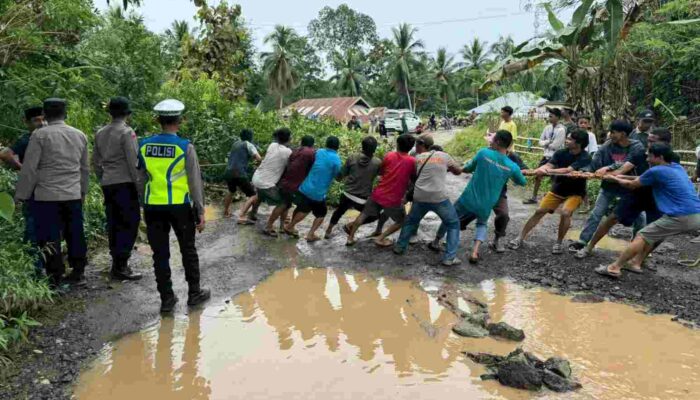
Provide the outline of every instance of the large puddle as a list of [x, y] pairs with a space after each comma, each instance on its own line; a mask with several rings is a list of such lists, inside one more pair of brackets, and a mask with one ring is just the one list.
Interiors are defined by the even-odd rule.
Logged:
[[488, 303], [493, 321], [505, 321], [527, 332], [523, 348], [543, 358], [558, 355], [569, 359], [584, 388], [576, 393], [558, 394], [544, 390], [538, 393], [521, 392], [478, 378], [486, 369], [463, 356], [464, 351], [506, 354], [518, 344], [492, 339], [465, 339], [450, 333], [456, 317], [437, 303], [437, 290], [455, 293], [459, 288], [440, 283], [419, 283], [329, 269], [291, 269], [281, 270], [251, 290], [233, 298], [229, 304], [212, 305], [202, 311], [163, 319], [156, 325], [107, 345], [93, 367], [82, 375], [75, 393], [78, 399], [362, 399], [637, 399], [700, 399], [700, 333], [671, 322], [669, 316], [649, 316], [632, 307], [610, 303], [584, 304], [540, 290], [527, 289], [507, 281], [487, 281], [469, 292]]

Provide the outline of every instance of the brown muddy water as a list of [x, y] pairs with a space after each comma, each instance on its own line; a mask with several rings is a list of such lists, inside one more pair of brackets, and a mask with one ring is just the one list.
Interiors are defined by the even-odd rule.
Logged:
[[[234, 297], [228, 304], [211, 305], [204, 310], [162, 319], [159, 323], [107, 345], [98, 360], [82, 375], [74, 394], [79, 399], [362, 399], [700, 399], [700, 333], [671, 322], [669, 316], [650, 316], [633, 307], [612, 303], [584, 304], [541, 290], [527, 289], [508, 281], [486, 281], [476, 288], [465, 288], [439, 282], [415, 282], [321, 268], [286, 268], [250, 290]], [[465, 339], [450, 333], [456, 317], [436, 302], [438, 290], [451, 294], [465, 290], [489, 304], [492, 321], [505, 321], [526, 331], [524, 349], [544, 358], [556, 355], [568, 358], [584, 388], [576, 393], [558, 394], [548, 391], [531, 393], [503, 387], [494, 381], [480, 381], [484, 369], [461, 354], [466, 351], [506, 354], [519, 344], [492, 339]]]

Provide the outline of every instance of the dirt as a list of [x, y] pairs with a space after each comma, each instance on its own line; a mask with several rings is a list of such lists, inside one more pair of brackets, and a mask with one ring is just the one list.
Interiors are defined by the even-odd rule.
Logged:
[[[418, 235], [424, 242], [410, 247], [408, 254], [400, 257], [365, 240], [350, 248], [344, 246], [344, 234], [338, 232], [332, 240], [311, 244], [299, 239], [295, 246], [288, 238], [269, 239], [258, 232], [269, 210], [263, 207], [258, 227], [237, 227], [230, 218], [209, 222], [206, 232], [198, 237], [203, 284], [212, 289], [214, 304], [249, 289], [276, 271], [289, 266], [321, 266], [350, 271], [359, 271], [398, 279], [447, 280], [474, 285], [485, 280], [506, 277], [529, 285], [546, 287], [564, 293], [581, 294], [644, 306], [652, 313], [670, 314], [686, 324], [700, 323], [700, 268], [691, 269], [677, 264], [679, 258], [697, 259], [700, 255], [700, 246], [689, 243], [690, 235], [674, 238], [662, 253], [653, 256], [644, 275], [627, 274], [619, 282], [596, 275], [592, 270], [600, 264], [612, 261], [614, 253], [599, 250], [591, 259], [580, 261], [568, 255], [555, 256], [549, 253], [558, 221], [557, 217], [547, 217], [522, 249], [501, 255], [485, 250], [480, 264], [446, 268], [439, 265], [439, 255], [431, 252], [425, 242], [430, 239], [440, 221], [434, 215], [425, 219]], [[14, 365], [1, 373], [0, 399], [55, 399], [70, 398], [73, 386], [81, 369], [94, 358], [106, 342], [141, 329], [159, 319], [159, 305], [153, 275], [150, 271], [150, 249], [141, 243], [131, 262], [146, 276], [142, 281], [134, 283], [109, 282], [105, 273], [109, 260], [105, 254], [94, 255], [88, 269], [88, 287], [72, 291], [45, 310], [44, 325], [32, 331], [29, 342], [13, 355]], [[533, 210], [531, 206], [522, 205], [515, 190], [510, 190], [511, 220], [508, 237], [513, 237]], [[186, 290], [178, 252], [172, 248], [175, 290], [184, 298]], [[455, 198], [467, 182], [464, 177], [450, 177], [451, 197]], [[473, 226], [462, 235], [461, 253], [473, 237]], [[188, 312], [182, 301], [177, 307], [176, 315]], [[578, 215], [573, 227], [578, 228], [584, 223]], [[300, 230], [308, 230], [308, 219]], [[367, 233], [373, 227], [365, 227], [361, 233]]]

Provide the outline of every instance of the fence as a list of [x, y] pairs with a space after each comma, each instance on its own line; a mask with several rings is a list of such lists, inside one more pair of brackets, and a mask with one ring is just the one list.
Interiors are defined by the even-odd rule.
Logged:
[[[517, 137], [514, 145], [514, 149], [518, 154], [538, 155], [542, 155], [544, 148], [534, 145], [534, 143], [539, 143], [539, 138], [525, 137]], [[685, 167], [688, 171], [690, 173], [695, 170], [697, 164], [695, 150], [674, 150], [681, 158], [681, 165]], [[523, 142], [526, 144], [521, 144]]]

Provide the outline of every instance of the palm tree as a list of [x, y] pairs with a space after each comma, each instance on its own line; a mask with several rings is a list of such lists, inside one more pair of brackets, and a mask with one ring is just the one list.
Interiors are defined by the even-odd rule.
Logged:
[[417, 32], [417, 29], [408, 24], [404, 23], [392, 29], [394, 42], [392, 66], [394, 87], [404, 92], [408, 102], [409, 109], [413, 111], [412, 101], [410, 95], [409, 86], [411, 71], [416, 63], [415, 52], [425, 47], [421, 40], [413, 40]]
[[497, 42], [491, 45], [490, 51], [495, 57], [495, 61], [501, 61], [505, 59], [510, 56], [515, 48], [514, 42], [511, 36], [509, 35], [507, 36], [500, 36]]
[[437, 54], [434, 66], [435, 74], [435, 78], [438, 83], [440, 95], [444, 101], [445, 107], [445, 114], [447, 114], [448, 108], [448, 100], [454, 96], [454, 88], [453, 75], [457, 66], [454, 61], [454, 56], [448, 55], [445, 48], [439, 48]]
[[463, 47], [462, 52], [466, 68], [482, 70], [490, 60], [488, 56], [489, 52], [486, 47], [488, 42], [483, 42], [478, 39], [478, 37], [474, 37], [472, 42], [467, 44]]
[[191, 32], [190, 27], [188, 22], [184, 20], [174, 20], [170, 28], [165, 31], [165, 35], [172, 39], [176, 43], [181, 44], [187, 38], [191, 37]]
[[279, 95], [280, 99], [280, 110], [283, 106], [284, 95], [295, 89], [299, 82], [299, 77], [295, 67], [298, 57], [298, 52], [301, 42], [299, 37], [293, 28], [277, 25], [272, 33], [265, 37], [264, 44], [270, 44], [272, 48], [272, 52], [266, 52], [261, 54], [268, 80], [268, 85], [271, 92]]
[[337, 73], [331, 78], [343, 92], [352, 97], [359, 96], [362, 92], [362, 85], [366, 82], [366, 78], [363, 73], [362, 56], [354, 49], [349, 49], [343, 54], [334, 51], [333, 58], [333, 63], [336, 69]]

